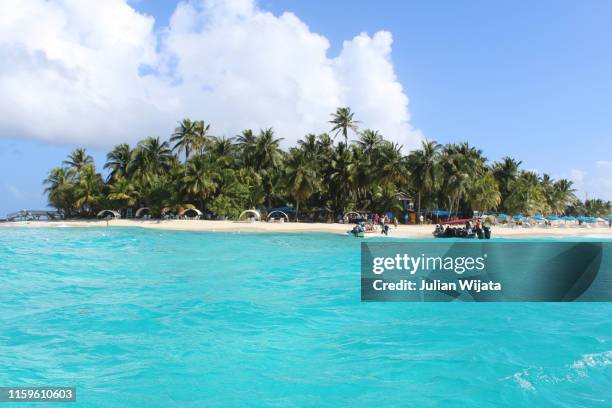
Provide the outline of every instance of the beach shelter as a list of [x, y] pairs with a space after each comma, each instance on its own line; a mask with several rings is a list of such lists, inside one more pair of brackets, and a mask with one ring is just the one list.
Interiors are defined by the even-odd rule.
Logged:
[[97, 214], [97, 218], [109, 218], [113, 219], [122, 217], [121, 216], [120, 213], [114, 210], [102, 210]]
[[147, 214], [144, 213], [150, 214], [150, 209], [147, 207], [142, 207], [137, 210], [135, 214], [135, 218], [139, 218]]
[[260, 213], [256, 210], [245, 210], [239, 215], [238, 220], [238, 221], [242, 221], [243, 216], [247, 215], [248, 216], [246, 221], [252, 221], [250, 220], [256, 221], [260, 221], [261, 217]]
[[276, 210], [269, 213], [267, 219], [268, 223], [269, 222], [278, 220], [280, 222], [289, 222], [289, 217], [284, 211], [278, 210]]
[[546, 218], [542, 215], [536, 215], [532, 217], [534, 219], [538, 221], [544, 221]]
[[569, 221], [576, 221], [577, 219], [575, 217], [571, 216], [565, 216], [561, 218], [562, 220]]
[[204, 214], [201, 211], [196, 208], [188, 208], [183, 210], [179, 213], [180, 218], [181, 217], [192, 217], [198, 219]]
[[517, 214], [512, 216], [512, 219], [517, 220], [522, 220], [526, 218], [526, 217], [521, 214]]
[[611, 221], [612, 220], [612, 216], [608, 216], [606, 219], [607, 221]]
[[500, 219], [506, 219], [510, 217], [506, 214], [501, 213], [503, 214], [498, 214], [496, 217]]

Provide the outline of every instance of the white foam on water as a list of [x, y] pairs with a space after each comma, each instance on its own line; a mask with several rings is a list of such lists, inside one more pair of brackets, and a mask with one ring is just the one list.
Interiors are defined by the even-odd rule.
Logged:
[[545, 372], [542, 367], [531, 367], [521, 370], [501, 380], [512, 380], [518, 384], [520, 388], [530, 391], [536, 391], [536, 385], [544, 383], [549, 384], [557, 384], [566, 382], [573, 383], [588, 377], [588, 373], [589, 369], [612, 366], [612, 350], [599, 353], [584, 354], [579, 360], [565, 366], [564, 372], [550, 374]]
[[516, 373], [512, 376], [516, 383], [523, 389], [531, 391], [535, 391], [535, 387], [534, 386], [530, 381], [525, 378], [529, 375], [528, 370], [524, 370]]
[[572, 363], [569, 367], [575, 371], [579, 377], [588, 377], [588, 368], [603, 367], [612, 365], [612, 351], [606, 351], [601, 353], [586, 354], [582, 356], [582, 358]]

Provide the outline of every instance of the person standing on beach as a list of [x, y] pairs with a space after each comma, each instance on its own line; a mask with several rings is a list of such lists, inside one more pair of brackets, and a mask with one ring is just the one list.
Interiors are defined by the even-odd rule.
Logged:
[[419, 217], [419, 224], [421, 224], [422, 225], [424, 221], [424, 218], [422, 214], [420, 214]]

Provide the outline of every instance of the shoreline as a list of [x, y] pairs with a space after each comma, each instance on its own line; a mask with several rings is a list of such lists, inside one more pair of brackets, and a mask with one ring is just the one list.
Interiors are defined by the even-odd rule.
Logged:
[[[148, 220], [119, 219], [108, 221], [108, 226], [106, 220], [72, 220], [50, 221], [21, 221], [0, 223], [0, 228], [13, 228], [17, 227], [32, 228], [55, 228], [78, 227], [84, 228], [99, 227], [126, 227], [178, 231], [238, 232], [275, 233], [290, 233], [313, 232], [328, 233], [344, 235], [352, 226], [351, 224], [303, 223], [272, 223], [262, 222], [242, 223], [231, 221], [194, 220]], [[608, 227], [574, 228], [550, 228], [534, 227], [528, 228], [493, 226], [493, 237], [510, 238], [570, 237], [579, 237], [598, 236], [608, 239], [612, 239], [612, 229]], [[417, 239], [432, 238], [433, 225], [399, 225], [397, 229], [391, 226], [388, 237]], [[381, 236], [379, 234], [373, 234], [365, 237]]]

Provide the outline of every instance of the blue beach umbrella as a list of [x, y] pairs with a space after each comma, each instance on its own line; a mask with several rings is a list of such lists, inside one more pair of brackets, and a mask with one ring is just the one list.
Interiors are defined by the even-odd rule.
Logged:
[[566, 216], [562, 217], [563, 220], [568, 221], [575, 221], [576, 219], [575, 217], [571, 216]]
[[499, 214], [498, 213], [497, 218], [503, 219], [507, 219], [509, 216], [506, 214]]
[[521, 220], [527, 218], [521, 214], [516, 214], [518, 215], [513, 215], [512, 218], [517, 220]]
[[545, 220], [545, 217], [542, 215], [536, 215], [532, 217], [536, 220], [542, 221]]
[[547, 217], [546, 218], [550, 221], [556, 221], [560, 220], [560, 217], [556, 215], [552, 215]]
[[445, 217], [450, 215], [450, 212], [447, 210], [432, 210], [431, 213], [432, 215]]

